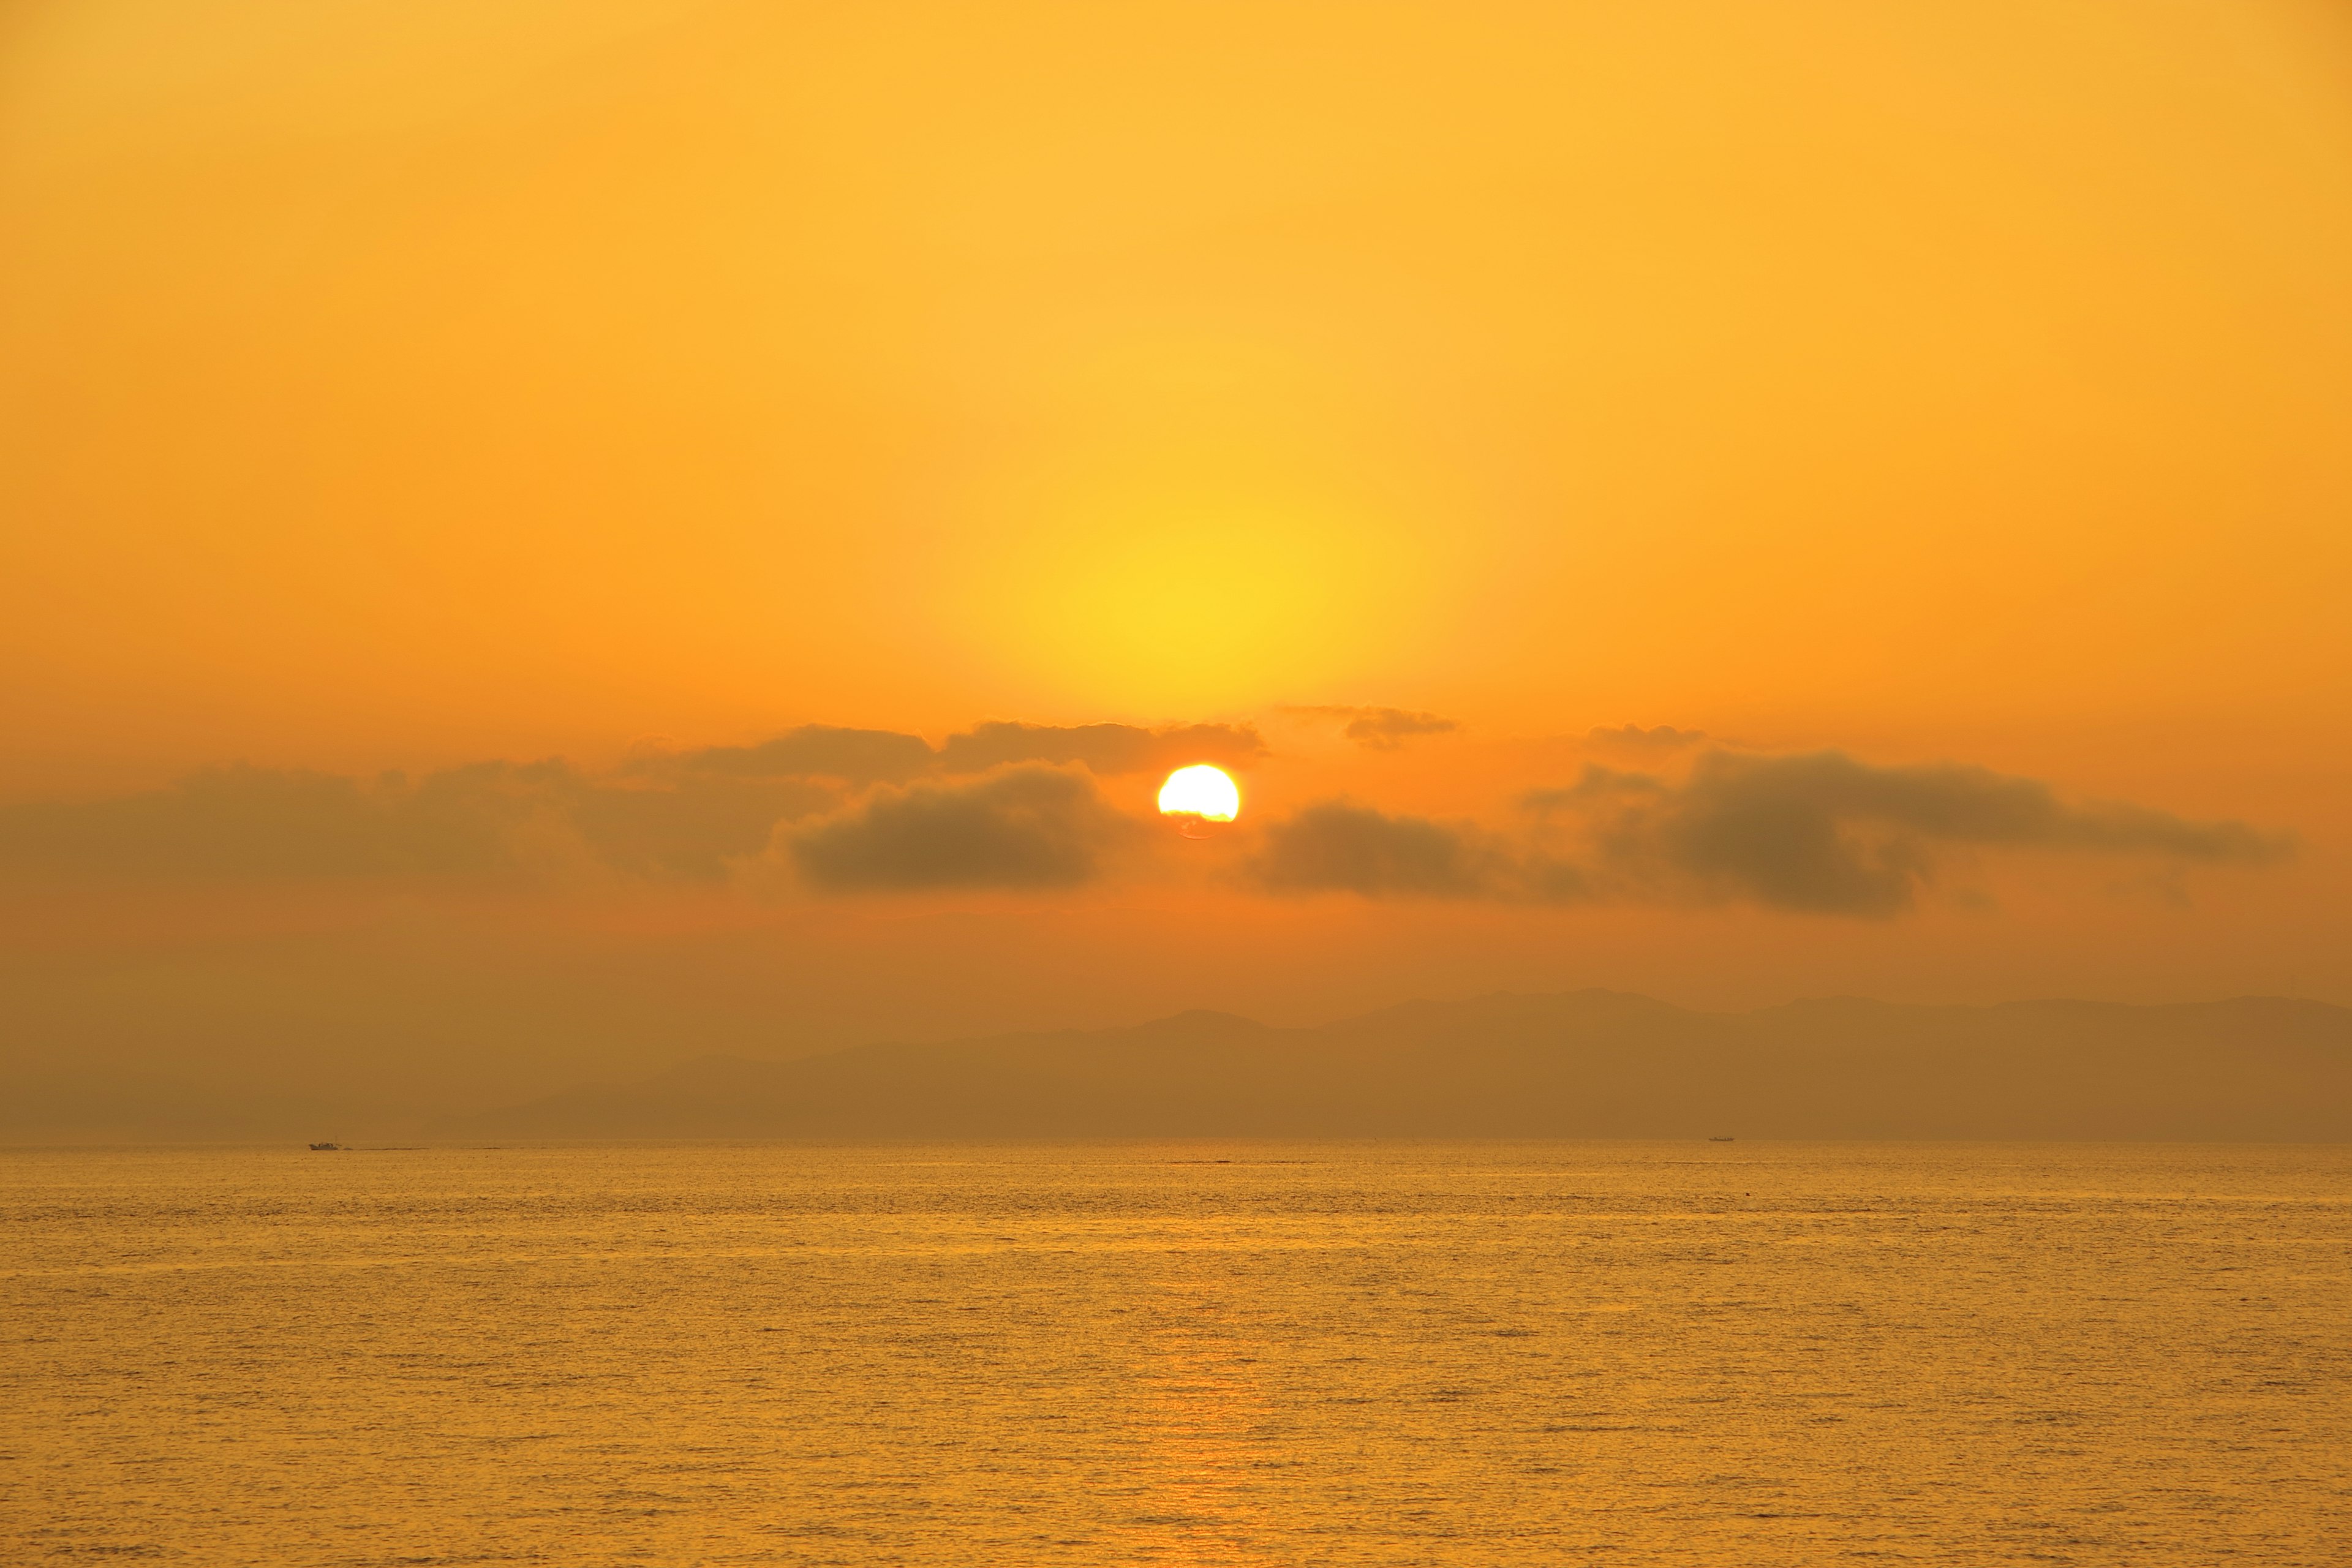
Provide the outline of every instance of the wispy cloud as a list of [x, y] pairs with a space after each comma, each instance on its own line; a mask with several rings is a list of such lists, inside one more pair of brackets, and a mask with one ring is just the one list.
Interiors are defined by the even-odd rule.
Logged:
[[626, 771], [646, 775], [700, 774], [762, 778], [830, 778], [858, 785], [879, 782], [901, 783], [930, 770], [938, 759], [929, 744], [919, 736], [886, 731], [807, 724], [753, 745], [712, 747], [634, 758]]
[[1643, 755], [1658, 755], [1685, 752], [1706, 743], [1708, 738], [1704, 731], [1663, 725], [1648, 728], [1629, 724], [1621, 726], [1592, 728], [1586, 732], [1585, 742], [1595, 748]]
[[1266, 750], [1257, 731], [1248, 725], [1192, 724], [1152, 730], [1113, 722], [1064, 727], [993, 721], [949, 737], [938, 752], [938, 766], [947, 773], [973, 773], [1013, 763], [1082, 763], [1099, 777], [1166, 771], [1192, 763], [1209, 763], [1243, 768], [1263, 757]]
[[1460, 731], [1459, 722], [1435, 714], [1383, 707], [1332, 706], [1287, 706], [1279, 711], [1295, 715], [1345, 721], [1341, 731], [1346, 738], [1370, 750], [1397, 750], [1413, 739]]

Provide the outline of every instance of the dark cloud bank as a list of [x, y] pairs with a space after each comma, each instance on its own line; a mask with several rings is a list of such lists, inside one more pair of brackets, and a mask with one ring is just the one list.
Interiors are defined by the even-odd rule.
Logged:
[[1714, 751], [1702, 755], [1685, 782], [1589, 765], [1574, 786], [1532, 793], [1521, 802], [1534, 821], [1528, 833], [1508, 839], [1469, 825], [1391, 816], [1345, 802], [1311, 805], [1269, 829], [1247, 872], [1271, 891], [1344, 890], [1370, 896], [1411, 895], [1553, 902], [1608, 899], [1652, 901], [1744, 900], [1780, 910], [1884, 918], [1910, 908], [1950, 850], [1985, 848], [2149, 855], [2181, 861], [2262, 865], [2285, 857], [2289, 841], [2236, 822], [2193, 822], [2144, 807], [2113, 803], [2063, 804], [2045, 784], [1962, 765], [1875, 767], [1834, 752], [1772, 758]]

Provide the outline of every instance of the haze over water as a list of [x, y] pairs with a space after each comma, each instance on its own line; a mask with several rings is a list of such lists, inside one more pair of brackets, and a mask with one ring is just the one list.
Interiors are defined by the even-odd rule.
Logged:
[[2352, 1372], [2342, 1317], [2352, 1261], [2352, 1150], [2335, 1146], [1135, 1143], [1068, 1146], [602, 1146], [312, 1152], [283, 1149], [54, 1150], [0, 1153], [8, 1246], [0, 1259], [1, 1557], [238, 1563], [1648, 1563], [2338, 1562], [2351, 1531]]

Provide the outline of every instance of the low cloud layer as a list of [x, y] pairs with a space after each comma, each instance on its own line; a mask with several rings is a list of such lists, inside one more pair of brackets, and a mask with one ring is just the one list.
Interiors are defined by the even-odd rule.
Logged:
[[2143, 856], [2180, 863], [2268, 864], [2289, 854], [2289, 842], [2237, 822], [2198, 822], [2125, 803], [2065, 804], [2043, 783], [1967, 766], [1876, 767], [1833, 752], [1780, 758], [1715, 752], [1703, 755], [1684, 782], [1591, 765], [1573, 785], [1526, 796], [1534, 828], [1508, 841], [1470, 826], [1382, 814], [1339, 802], [1311, 806], [1270, 827], [1247, 872], [1259, 886], [1273, 891], [1334, 890], [1532, 901], [1747, 901], [1787, 910], [1885, 919], [1912, 907], [1950, 851], [1973, 848]]
[[[1901, 912], [1933, 878], [1938, 852], [1960, 847], [2151, 856], [2181, 861], [2261, 864], [2285, 855], [2287, 843], [2237, 822], [2197, 822], [2122, 802], [2067, 805], [2044, 783], [1958, 764], [1875, 768], [1836, 752], [1763, 758], [1715, 751], [1703, 756], [1680, 788], [1665, 788], [1650, 776], [1591, 770], [1573, 792], [1579, 806], [1596, 815], [1596, 844], [1604, 863], [1634, 878], [1683, 877], [1722, 894], [1791, 910], [1874, 916]], [[1563, 803], [1540, 796], [1528, 804], [1541, 807]]]
[[902, 790], [886, 788], [838, 816], [795, 829], [782, 843], [800, 876], [820, 890], [837, 892], [971, 888], [1049, 889], [1075, 887], [1096, 879], [1106, 857], [1134, 838], [1139, 826], [1103, 801], [1091, 776], [1086, 772], [1032, 763], [1010, 768], [968, 784], [919, 783]]
[[1460, 723], [1435, 714], [1384, 707], [1304, 706], [1282, 710], [1294, 714], [1345, 721], [1341, 732], [1346, 738], [1369, 750], [1395, 751], [1415, 738], [1459, 731]]
[[[412, 779], [396, 773], [373, 779], [240, 766], [205, 771], [162, 789], [110, 799], [0, 805], [0, 879], [78, 879], [252, 880], [397, 878], [555, 881], [609, 877], [718, 881], [767, 849], [779, 826], [838, 810], [867, 792], [1035, 763], [1083, 767], [1100, 776], [1129, 774], [1205, 761], [1241, 769], [1265, 753], [1251, 727], [1206, 723], [1154, 730], [1115, 723], [1065, 727], [992, 722], [951, 736], [936, 750], [919, 736], [878, 730], [806, 725], [753, 745], [702, 748], [635, 756], [606, 774], [560, 761], [475, 763]], [[1018, 857], [1004, 862], [1008, 885], [1034, 885]], [[919, 798], [943, 809], [947, 797], [935, 790]], [[960, 869], [935, 885], [970, 885]]]
[[366, 781], [306, 772], [239, 767], [207, 771], [157, 791], [97, 801], [15, 804], [0, 808], [0, 877], [255, 880], [353, 878], [560, 879], [585, 872], [692, 879], [720, 878], [730, 859], [758, 852], [777, 822], [831, 807], [838, 794], [804, 780], [699, 775], [653, 787], [630, 779], [593, 777], [559, 760], [524, 764], [488, 763], [438, 772], [414, 781], [397, 773]]
[[[1216, 724], [1169, 729], [986, 723], [938, 747], [891, 731], [807, 727], [755, 746], [667, 753], [597, 775], [562, 762], [480, 763], [425, 775], [360, 780], [298, 771], [223, 768], [131, 797], [0, 805], [0, 879], [245, 880], [416, 878], [563, 884], [622, 879], [718, 882], [782, 861], [803, 889], [820, 893], [965, 888], [1065, 889], [1112, 875], [1122, 846], [1141, 842], [1147, 826], [1108, 804], [1096, 781], [1209, 759], [1237, 766], [1265, 751], [1254, 730]], [[2266, 865], [2289, 854], [2288, 840], [2235, 821], [2196, 821], [2126, 803], [2068, 803], [2043, 783], [1959, 764], [1881, 768], [1836, 752], [1776, 756], [1706, 751], [1679, 776], [1589, 764], [1572, 784], [1527, 794], [1510, 831], [1327, 800], [1268, 823], [1244, 822], [1231, 840], [1243, 883], [1276, 895], [1310, 892], [1523, 902], [1749, 903], [1787, 910], [1884, 919], [1908, 910], [1968, 851], [2133, 858], [2167, 878], [2193, 864]]]
[[1265, 743], [1249, 725], [1194, 724], [1152, 729], [1117, 723], [1057, 726], [992, 721], [950, 736], [936, 750], [919, 736], [891, 731], [809, 725], [751, 746], [706, 748], [639, 758], [628, 764], [633, 774], [657, 777], [702, 775], [824, 778], [858, 787], [876, 783], [902, 784], [927, 774], [969, 775], [1003, 765], [1034, 762], [1055, 765], [1083, 764], [1100, 777], [1167, 770], [1195, 762], [1244, 768], [1265, 756]]
[[929, 771], [938, 760], [931, 746], [919, 736], [885, 731], [807, 725], [754, 745], [709, 748], [635, 759], [628, 769], [635, 774], [658, 776], [701, 775], [764, 778], [827, 778], [859, 786], [877, 782], [900, 783]]
[[1654, 757], [1681, 752], [1706, 743], [1708, 736], [1703, 731], [1664, 725], [1648, 728], [1630, 724], [1613, 727], [1596, 727], [1587, 731], [1584, 742], [1592, 747], [1625, 753]]
[[1082, 763], [1099, 777], [1170, 771], [1187, 764], [1205, 763], [1243, 768], [1263, 757], [1266, 750], [1255, 729], [1246, 725], [1199, 724], [1152, 730], [1116, 723], [1063, 727], [998, 721], [981, 724], [971, 731], [950, 736], [936, 755], [940, 770], [951, 774], [968, 774], [1011, 763], [1036, 762], [1057, 765]]
[[1305, 808], [1271, 827], [1249, 864], [1249, 875], [1260, 886], [1275, 891], [1345, 890], [1373, 897], [1395, 894], [1447, 897], [1481, 897], [1500, 887], [1511, 860], [1473, 826], [1410, 816], [1394, 816], [1349, 802], [1325, 802]]

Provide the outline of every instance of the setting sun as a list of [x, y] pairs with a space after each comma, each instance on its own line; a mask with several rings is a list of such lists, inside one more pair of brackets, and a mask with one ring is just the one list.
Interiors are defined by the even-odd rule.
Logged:
[[1162, 814], [1195, 816], [1206, 821], [1231, 822], [1237, 816], [1239, 799], [1237, 786], [1228, 774], [1213, 765], [1197, 764], [1178, 769], [1164, 782], [1158, 797], [1158, 807]]

